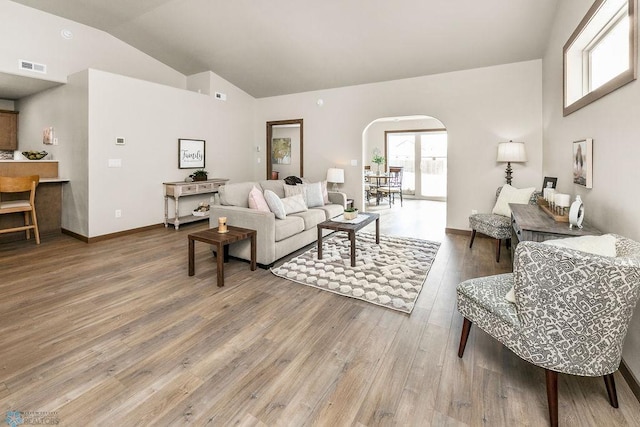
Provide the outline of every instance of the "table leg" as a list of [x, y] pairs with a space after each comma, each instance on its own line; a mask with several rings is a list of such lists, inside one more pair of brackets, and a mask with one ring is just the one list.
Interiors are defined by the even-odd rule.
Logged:
[[166, 229], [168, 226], [168, 196], [165, 195], [164, 198], [164, 225]]
[[380, 236], [379, 218], [380, 217], [378, 217], [375, 222], [376, 226], [376, 244], [379, 244]]
[[175, 210], [174, 225], [175, 230], [178, 230], [179, 228], [180, 223], [179, 218], [179, 196], [175, 196], [177, 197], [174, 197], [175, 206]]
[[194, 252], [195, 241], [189, 237], [188, 242], [188, 275], [192, 277], [195, 273]]
[[355, 231], [350, 231], [349, 233], [350, 245], [350, 249], [351, 267], [355, 267], [356, 246], [355, 237]]
[[216, 258], [217, 262], [217, 287], [224, 287], [224, 244], [218, 242], [217, 249], [217, 254]]
[[321, 260], [323, 256], [322, 251], [322, 231], [321, 227], [319, 227], [317, 228], [318, 236], [317, 240], [318, 242], [318, 249], [317, 251], [318, 259]]
[[251, 271], [255, 271], [257, 267], [256, 264], [256, 260], [257, 256], [256, 252], [257, 248], [257, 232], [256, 234], [255, 232], [251, 234]]

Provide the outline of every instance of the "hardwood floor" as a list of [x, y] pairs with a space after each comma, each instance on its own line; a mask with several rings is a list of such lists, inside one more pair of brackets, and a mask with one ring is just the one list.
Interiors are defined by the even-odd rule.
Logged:
[[[187, 275], [187, 234], [208, 227], [202, 223], [182, 227], [178, 230], [159, 228], [88, 245], [65, 235], [43, 237], [41, 246], [26, 241], [0, 244], [0, 418], [9, 410], [54, 412], [61, 426], [287, 425], [356, 426], [403, 425], [535, 426], [548, 425], [544, 371], [523, 361], [477, 328], [472, 328], [463, 360], [456, 357], [462, 321], [455, 307], [455, 287], [461, 280], [510, 270], [509, 251], [496, 264], [492, 239], [478, 238], [470, 251], [467, 236], [444, 234], [443, 204], [405, 200], [404, 207], [380, 208], [383, 233], [439, 240], [443, 243], [411, 316], [283, 280], [262, 269], [251, 272], [248, 263], [232, 259], [225, 268], [225, 288], [216, 287], [215, 262], [206, 245], [196, 245], [196, 276]], [[610, 408], [602, 379], [560, 375], [559, 388], [560, 425], [568, 426], [640, 425], [640, 406], [620, 374], [616, 373], [620, 409]]]

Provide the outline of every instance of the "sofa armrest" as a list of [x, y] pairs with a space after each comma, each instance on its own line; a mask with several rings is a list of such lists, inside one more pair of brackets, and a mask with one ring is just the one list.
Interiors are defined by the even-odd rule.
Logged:
[[228, 225], [251, 229], [256, 231], [257, 254], [258, 262], [265, 259], [273, 259], [275, 252], [275, 215], [271, 212], [265, 212], [243, 207], [220, 205], [211, 205], [210, 218], [210, 228], [218, 227], [218, 217], [226, 217]]
[[330, 203], [337, 204], [343, 206], [346, 210], [347, 202], [347, 197], [346, 193], [335, 191], [328, 191], [328, 198]]

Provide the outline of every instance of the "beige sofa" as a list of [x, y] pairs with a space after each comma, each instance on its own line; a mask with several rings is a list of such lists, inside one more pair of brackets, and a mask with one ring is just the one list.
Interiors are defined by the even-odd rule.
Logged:
[[[235, 183], [227, 184], [219, 188], [219, 194], [220, 204], [211, 205], [210, 218], [210, 224], [211, 228], [218, 227], [218, 217], [226, 217], [228, 225], [257, 230], [257, 263], [262, 267], [270, 266], [277, 260], [317, 240], [317, 224], [343, 213], [346, 206], [346, 193], [328, 191], [329, 204], [322, 206], [310, 208], [306, 211], [286, 215], [285, 219], [278, 219], [273, 212], [265, 212], [249, 208], [249, 194], [254, 186], [263, 192], [268, 189], [274, 192], [281, 198], [285, 197], [284, 185], [288, 185], [282, 180], [264, 180], [266, 181]], [[229, 245], [229, 255], [242, 259], [250, 260], [250, 242], [246, 240]], [[331, 231], [325, 230], [327, 234]]]

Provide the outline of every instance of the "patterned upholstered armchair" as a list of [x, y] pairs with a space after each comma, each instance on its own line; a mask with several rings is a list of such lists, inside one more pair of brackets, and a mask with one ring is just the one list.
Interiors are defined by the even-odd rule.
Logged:
[[[499, 262], [500, 256], [501, 240], [506, 240], [506, 246], [510, 248], [512, 228], [511, 223], [511, 217], [492, 213], [479, 213], [469, 216], [469, 225], [472, 231], [469, 247], [471, 249], [477, 232], [479, 232], [495, 239], [496, 239], [496, 262]], [[529, 200], [529, 204], [536, 204], [539, 192], [534, 191]], [[501, 185], [496, 192], [496, 200], [498, 199], [503, 187]]]
[[[468, 280], [457, 286], [458, 311], [465, 317], [457, 356], [462, 357], [472, 322], [526, 361], [546, 370], [547, 395], [551, 425], [556, 426], [558, 420], [557, 373], [585, 376], [603, 376], [611, 405], [618, 407], [613, 373], [619, 368], [624, 340], [640, 291], [640, 243], [616, 235], [607, 235], [613, 241], [611, 249], [617, 256], [609, 257], [537, 242], [520, 242], [516, 250], [513, 273]], [[507, 301], [505, 297], [512, 287], [515, 294], [515, 303]]]

